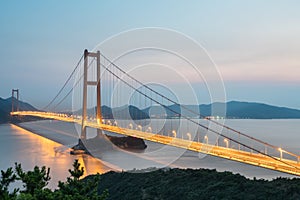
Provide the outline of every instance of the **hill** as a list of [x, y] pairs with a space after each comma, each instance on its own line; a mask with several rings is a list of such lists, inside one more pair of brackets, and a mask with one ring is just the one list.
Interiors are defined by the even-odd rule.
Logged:
[[[164, 109], [160, 107], [156, 106], [144, 109], [143, 111], [151, 116], [157, 116], [159, 117], [165, 115], [169, 118], [172, 118], [180, 116], [176, 113], [180, 113], [183, 115], [191, 117], [197, 117], [196, 113], [200, 112], [201, 116], [217, 116], [229, 118], [239, 118], [262, 119], [291, 119], [300, 118], [300, 110], [283, 107], [279, 107], [265, 104], [262, 103], [248, 102], [231, 101], [226, 103], [218, 103], [218, 102], [210, 104], [192, 105], [183, 105], [187, 108], [193, 112], [187, 111], [180, 106], [176, 105], [172, 105], [168, 106]], [[225, 107], [226, 109], [226, 113], [223, 112]], [[212, 113], [212, 109], [215, 111]], [[172, 110], [176, 112], [172, 112]]]
[[70, 174], [66, 181], [59, 181], [58, 186], [54, 191], [44, 187], [48, 185], [50, 179], [49, 175], [50, 169], [45, 166], [41, 167], [35, 166], [33, 170], [28, 171], [24, 171], [21, 165], [16, 163], [15, 169], [11, 168], [1, 171], [0, 184], [0, 199], [33, 199], [54, 200], [58, 199], [81, 200], [89, 199], [110, 200], [138, 200], [143, 199], [180, 200], [195, 200], [220, 199], [224, 200], [235, 199], [251, 200], [264, 199], [280, 200], [287, 199], [300, 199], [300, 178], [277, 178], [270, 181], [262, 179], [249, 179], [239, 174], [234, 174], [230, 172], [218, 172], [214, 169], [191, 169], [161, 168], [163, 169], [150, 168], [142, 170], [133, 170], [129, 172], [109, 172], [104, 174], [90, 175], [82, 179], [81, 178], [84, 172], [84, 168], [76, 158], [73, 164], [73, 169], [68, 170]]
[[[261, 103], [249, 102], [245, 102], [231, 101], [226, 104], [226, 116], [224, 117], [231, 118], [239, 118], [262, 119], [285, 119], [300, 118], [300, 110], [283, 107], [274, 106]], [[210, 116], [211, 114], [211, 110], [212, 106], [215, 106], [218, 110], [218, 106], [224, 106], [224, 103], [213, 103], [215, 104], [205, 105], [200, 105], [200, 112], [204, 114], [206, 116]], [[218, 115], [218, 112], [216, 112], [216, 115]], [[222, 117], [221, 113], [220, 114]]]
[[[100, 182], [98, 189], [99, 193], [105, 189], [108, 189], [109, 194], [108, 199], [112, 200], [116, 199], [120, 200], [125, 199], [187, 199], [247, 199], [300, 199], [300, 179], [296, 179], [278, 178], [271, 181], [263, 180], [250, 180], [238, 174], [233, 174], [230, 172], [217, 172], [216, 170], [202, 169], [161, 169], [152, 172], [142, 173], [117, 172], [111, 172], [101, 175]], [[86, 178], [93, 178], [91, 176]]]
[[[7, 123], [10, 119], [10, 114], [12, 107], [12, 98], [10, 97], [11, 98], [4, 99], [0, 97], [0, 123]], [[28, 103], [20, 101], [19, 102], [19, 109], [24, 111], [29, 110], [36, 111], [37, 109]], [[14, 109], [17, 109], [17, 107], [18, 106], [14, 105]], [[16, 98], [15, 101], [17, 101]]]
[[145, 112], [134, 106], [130, 105], [126, 105], [126, 106], [119, 107], [110, 109], [110, 111], [108, 107], [107, 108], [108, 113], [103, 113], [104, 118], [108, 115], [114, 116], [112, 117], [115, 119], [131, 119], [135, 120], [140, 119], [145, 119], [149, 118], [149, 117], [148, 113]]
[[[107, 106], [102, 106], [102, 114], [103, 118], [116, 119], [131, 119], [135, 120], [142, 119], [146, 119], [150, 117], [159, 118], [163, 117], [172, 118], [176, 118], [180, 116], [180, 114], [190, 117], [200, 117], [196, 114], [200, 112], [201, 116], [217, 116], [229, 118], [254, 119], [300, 119], [300, 110], [283, 107], [274, 106], [262, 103], [248, 102], [231, 101], [226, 103], [220, 103], [218, 102], [210, 104], [192, 105], [183, 105], [187, 108], [193, 112], [186, 111], [182, 106], [175, 105], [165, 106], [167, 107], [154, 106], [143, 109], [142, 110], [136, 107], [131, 105], [127, 105], [115, 108], [111, 108]], [[11, 98], [4, 99], [0, 97], [0, 123], [7, 123], [9, 120], [9, 114], [11, 110]], [[38, 110], [28, 103], [20, 101], [20, 110]], [[88, 109], [88, 113], [94, 114], [96, 110], [94, 107], [93, 109]], [[75, 114], [81, 115], [82, 110], [78, 110]], [[224, 109], [226, 107], [226, 113], [223, 113]], [[214, 112], [211, 112], [213, 108]]]
[[[149, 118], [149, 115], [145, 112], [134, 106], [131, 105], [127, 106], [129, 105], [120, 106], [122, 107], [111, 108], [105, 105], [103, 105], [102, 107], [101, 105], [102, 117], [105, 119], [131, 119], [135, 120], [140, 119], [145, 119]], [[88, 115], [90, 115], [92, 116], [96, 114], [96, 107], [92, 108], [89, 108], [87, 111]], [[82, 113], [82, 109], [81, 109], [77, 111], [72, 114], [81, 115]]]

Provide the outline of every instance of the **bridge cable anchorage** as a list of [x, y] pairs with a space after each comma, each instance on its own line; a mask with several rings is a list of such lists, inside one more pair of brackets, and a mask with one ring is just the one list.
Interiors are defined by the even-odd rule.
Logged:
[[[237, 140], [227, 136], [203, 125], [198, 122], [197, 122], [186, 116], [185, 116], [169, 107], [163, 104], [149, 96], [150, 95], [145, 94], [138, 89], [133, 86], [129, 83], [125, 81], [119, 76], [107, 67], [102, 64], [101, 64], [105, 69], [107, 71], [110, 73], [122, 82], [142, 95], [154, 102], [158, 104], [166, 109], [191, 122], [201, 127], [218, 135], [228, 139], [231, 141], [241, 145], [260, 154], [264, 155], [282, 163], [300, 170], [300, 168], [284, 161], [266, 153], [256, 149], [255, 148], [241, 142]], [[105, 59], [109, 61], [110, 65], [112, 65], [115, 67], [125, 75], [138, 83], [142, 86], [146, 88], [165, 99], [175, 104], [184, 108], [188, 111], [195, 113], [199, 116], [204, 116], [199, 113], [196, 113], [196, 112], [189, 109], [185, 106], [182, 106], [178, 103], [174, 101], [162, 94], [154, 90], [148, 86], [144, 84], [123, 70], [118, 66], [102, 54], [101, 54]], [[227, 126], [225, 126], [215, 121], [210, 119], [209, 121], [210, 121], [216, 124], [234, 132], [242, 135], [250, 139], [262, 144], [267, 145], [277, 150], [278, 148], [275, 146], [262, 141], [253, 137], [247, 135]], [[284, 152], [297, 157], [299, 155], [297, 155], [290, 152], [286, 151]]]
[[72, 77], [75, 73], [77, 69], [80, 65], [81, 62], [83, 58], [83, 55], [82, 55], [77, 64], [70, 75], [69, 76], [65, 82], [63, 86], [59, 91], [55, 97], [41, 110], [47, 110], [50, 106], [56, 99], [61, 93], [66, 86], [69, 81], [70, 81]]

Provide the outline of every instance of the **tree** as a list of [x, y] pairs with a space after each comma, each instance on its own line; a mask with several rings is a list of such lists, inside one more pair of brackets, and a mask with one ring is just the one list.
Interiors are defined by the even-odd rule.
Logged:
[[15, 168], [17, 175], [17, 180], [21, 180], [24, 184], [23, 187], [26, 189], [20, 192], [24, 193], [28, 193], [32, 195], [34, 195], [34, 193], [39, 191], [43, 189], [44, 187], [48, 185], [50, 179], [51, 179], [49, 175], [50, 173], [50, 168], [46, 168], [44, 165], [41, 169], [37, 166], [35, 166], [33, 171], [24, 172], [20, 164], [15, 163]]
[[108, 191], [104, 190], [101, 195], [98, 195], [98, 191], [97, 191], [100, 178], [99, 174], [91, 178], [84, 180], [80, 180], [80, 177], [82, 177], [84, 173], [84, 169], [82, 166], [80, 169], [80, 164], [77, 159], [76, 159], [73, 164], [73, 170], [69, 169], [70, 177], [68, 177], [66, 182], [65, 183], [60, 181], [58, 185], [59, 189], [55, 191], [59, 196], [59, 197], [63, 196], [64, 197], [69, 197], [69, 199], [85, 199], [98, 200], [102, 200], [106, 199], [108, 195]]
[[[11, 168], [9, 168], [5, 171], [1, 170], [0, 185], [0, 200], [9, 200], [13, 199], [24, 200], [55, 200], [59, 199], [74, 200], [103, 200], [107, 198], [108, 194], [107, 190], [105, 190], [98, 196], [98, 190], [100, 175], [98, 174], [92, 177], [89, 177], [85, 179], [80, 179], [84, 173], [84, 168], [80, 167], [80, 163], [76, 159], [73, 164], [73, 169], [68, 171], [71, 173], [66, 182], [59, 181], [58, 188], [57, 190], [53, 191], [47, 188], [44, 188], [48, 185], [50, 178], [50, 168], [47, 168], [44, 166], [40, 168], [37, 166], [34, 167], [33, 171], [29, 171], [25, 172], [22, 168], [21, 164], [15, 163], [15, 171]], [[10, 184], [16, 181], [17, 180], [22, 181], [24, 189], [18, 194], [19, 189], [15, 189], [10, 193], [8, 188]]]
[[1, 170], [0, 187], [0, 199], [6, 200], [8, 199], [12, 199], [16, 197], [17, 195], [18, 189], [15, 189], [10, 193], [8, 189], [9, 185], [15, 181], [16, 180], [16, 176], [13, 171], [12, 166], [5, 171]]

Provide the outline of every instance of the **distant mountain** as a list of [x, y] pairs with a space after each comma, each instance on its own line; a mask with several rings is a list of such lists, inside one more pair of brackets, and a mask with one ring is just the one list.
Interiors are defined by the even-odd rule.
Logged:
[[[6, 99], [4, 99], [0, 97], [0, 123], [7, 123], [10, 119], [10, 114], [12, 107], [12, 99], [11, 97]], [[19, 109], [24, 111], [28, 110], [32, 110], [33, 111], [37, 110], [37, 109], [28, 103], [20, 101], [19, 102]], [[17, 105], [14, 105], [14, 110], [18, 109], [17, 108]], [[15, 98], [15, 102], [17, 101]]]
[[[220, 103], [218, 102], [210, 104], [203, 104], [198, 106], [196, 105], [184, 105], [185, 109], [184, 110], [183, 106], [175, 105], [166, 106], [164, 110], [162, 107], [155, 106], [150, 108], [147, 108], [143, 111], [148, 112], [150, 116], [160, 116], [165, 115], [169, 118], [177, 117], [179, 113], [185, 116], [192, 117], [197, 117], [196, 113], [200, 112], [201, 116], [217, 116], [229, 118], [239, 118], [262, 119], [285, 119], [300, 118], [300, 110], [282, 107], [273, 106], [261, 103], [245, 102], [232, 101], [225, 103]], [[224, 108], [226, 108], [226, 113], [224, 113]]]
[[[131, 119], [135, 120], [140, 119], [145, 119], [149, 118], [149, 117], [148, 113], [134, 106], [130, 105], [125, 105], [120, 107], [112, 108], [109, 107], [104, 105], [105, 106], [101, 106], [102, 116], [105, 119]], [[87, 110], [88, 115], [92, 116], [96, 114], [96, 106], [95, 108], [91, 108]], [[82, 109], [81, 109], [77, 111], [72, 114], [81, 115], [82, 113]]]
[[[136, 107], [131, 105], [127, 105], [115, 108], [111, 108], [107, 106], [102, 106], [102, 114], [103, 118], [110, 119], [131, 119], [135, 120], [142, 119], [146, 119], [150, 117], [155, 118], [176, 118], [182, 115], [190, 117], [199, 117], [198, 113], [200, 112], [201, 117], [217, 116], [229, 118], [256, 119], [293, 119], [300, 118], [300, 110], [283, 107], [279, 107], [265, 104], [262, 103], [248, 102], [231, 101], [226, 103], [222, 103], [218, 102], [210, 104], [192, 105], [173, 105], [161, 107], [162, 106], [154, 106], [143, 109], [142, 110]], [[0, 98], [0, 123], [6, 123], [10, 120], [11, 104], [12, 99], [10, 98], [4, 99]], [[38, 110], [30, 104], [20, 101], [20, 110]], [[91, 109], [88, 109], [88, 114], [94, 114], [96, 110], [95, 108]], [[81, 110], [78, 111], [73, 114], [81, 114]], [[224, 109], [224, 106], [226, 106], [226, 113], [223, 113]], [[183, 107], [188, 108], [184, 109]], [[16, 110], [16, 104], [15, 107]]]
[[[217, 116], [229, 118], [254, 119], [291, 119], [300, 118], [300, 110], [283, 107], [279, 107], [265, 104], [262, 103], [248, 102], [231, 101], [226, 103], [222, 103], [218, 102], [210, 104], [192, 105], [182, 105], [159, 106], [152, 106], [141, 110], [135, 106], [129, 105], [124, 106], [111, 109], [110, 107], [106, 106], [102, 106], [102, 114], [103, 118], [116, 119], [145, 119], [150, 117], [155, 118], [177, 118], [181, 115], [194, 118], [199, 118], [199, 111], [202, 117]], [[95, 113], [95, 109], [89, 109], [88, 112], [89, 114]], [[80, 115], [82, 111], [81, 110], [76, 113]]]
[[149, 118], [149, 117], [148, 113], [143, 111], [136, 107], [131, 105], [127, 106], [124, 106], [116, 108], [113, 108], [111, 111], [115, 119], [131, 119], [136, 120], [141, 119], [145, 119]]
[[279, 107], [265, 104], [261, 103], [239, 102], [235, 101], [232, 101], [227, 103], [227, 111], [226, 116], [232, 118], [240, 118], [271, 119], [285, 119], [300, 118], [300, 110], [283, 107]]

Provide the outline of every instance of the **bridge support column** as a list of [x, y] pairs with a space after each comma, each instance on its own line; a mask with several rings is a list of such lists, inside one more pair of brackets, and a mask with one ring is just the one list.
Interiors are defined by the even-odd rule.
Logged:
[[16, 107], [16, 111], [19, 111], [19, 89], [12, 89], [12, 107], [11, 112], [14, 112], [15, 111], [14, 107], [15, 109], [15, 103], [14, 105], [15, 101], [15, 95], [14, 95], [16, 92], [16, 98], [17, 96], [16, 100], [17, 98]]
[[[102, 119], [101, 102], [101, 89], [100, 74], [101, 76], [100, 71], [100, 51], [97, 51], [97, 110], [96, 112], [97, 124], [101, 124], [102, 123]], [[98, 137], [102, 135], [102, 131], [99, 129], [97, 129], [97, 135]]]
[[[86, 138], [86, 133], [87, 113], [87, 102], [88, 90], [88, 86], [96, 86], [97, 90], [97, 104], [96, 113], [97, 123], [100, 124], [102, 123], [101, 110], [101, 91], [100, 72], [100, 51], [97, 51], [97, 53], [89, 52], [87, 51], [89, 50], [85, 50], [84, 53], [84, 66], [83, 85], [83, 98], [82, 117], [81, 140], [85, 140]], [[91, 81], [88, 80], [88, 57], [92, 57], [96, 58], [97, 68], [97, 80]], [[97, 132], [99, 136], [101, 134], [101, 130], [97, 129]]]

